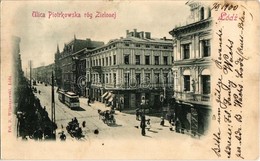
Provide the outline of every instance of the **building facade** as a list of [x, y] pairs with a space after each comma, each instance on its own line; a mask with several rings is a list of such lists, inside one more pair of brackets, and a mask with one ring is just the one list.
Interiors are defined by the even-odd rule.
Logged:
[[[135, 28], [133, 32], [126, 31], [126, 37], [109, 41], [106, 45], [97, 48], [93, 50], [86, 51], [86, 77], [88, 85], [87, 94], [90, 98], [93, 98], [98, 101], [104, 102], [117, 108], [120, 110], [140, 108], [141, 104], [154, 110], [158, 110], [162, 108], [162, 103], [171, 98], [172, 94], [172, 86], [173, 82], [172, 75], [172, 40], [166, 39], [167, 38], [157, 39], [151, 38], [151, 32], [138, 32]], [[163, 97], [163, 101], [160, 101], [160, 97]]]
[[208, 126], [208, 121], [211, 108], [211, 101], [210, 96], [211, 88], [210, 84], [211, 74], [210, 68], [211, 62], [211, 48], [212, 30], [211, 28], [212, 20], [209, 7], [199, 2], [191, 1], [186, 3], [190, 8], [190, 15], [188, 18], [188, 23], [182, 26], [176, 27], [170, 32], [173, 38], [173, 46], [174, 62], [173, 66], [174, 82], [174, 97], [176, 100], [176, 115], [184, 127], [194, 133], [203, 134], [205, 133]]
[[[32, 73], [32, 75], [33, 79], [38, 81], [43, 82], [47, 84], [51, 84], [52, 80], [51, 75], [52, 77], [52, 72], [55, 76], [55, 64], [53, 63], [51, 64], [50, 64], [46, 66], [42, 66], [35, 68], [33, 68]], [[56, 83], [55, 84], [56, 86]]]
[[57, 82], [58, 87], [64, 89], [64, 90], [73, 92], [81, 96], [85, 96], [85, 88], [83, 91], [82, 89], [78, 83], [79, 78], [86, 75], [84, 66], [86, 65], [85, 61], [84, 52], [87, 50], [91, 50], [97, 47], [104, 45], [104, 43], [102, 42], [97, 41], [93, 41], [90, 39], [83, 40], [79, 39], [77, 39], [74, 35], [74, 39], [69, 42], [70, 43], [64, 44], [64, 46], [63, 51], [60, 52], [58, 46], [55, 55], [55, 67], [56, 75], [55, 75]]

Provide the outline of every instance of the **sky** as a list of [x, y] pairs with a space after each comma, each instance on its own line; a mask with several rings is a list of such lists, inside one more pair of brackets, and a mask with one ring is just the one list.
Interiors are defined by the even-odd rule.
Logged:
[[[3, 7], [3, 13], [8, 14], [8, 20], [11, 33], [21, 38], [20, 46], [21, 50], [22, 65], [24, 70], [28, 67], [28, 61], [33, 60], [33, 67], [36, 67], [50, 64], [54, 62], [54, 54], [58, 46], [61, 52], [65, 44], [74, 39], [74, 35], [79, 39], [84, 39], [89, 38], [95, 41], [104, 41], [106, 44], [109, 40], [124, 37], [127, 30], [131, 31], [136, 28], [139, 31], [151, 32], [151, 38], [161, 38], [165, 36], [168, 38], [172, 38], [169, 33], [175, 26], [185, 22], [189, 14], [189, 6], [185, 5], [186, 1], [182, 1], [67, 1], [41, 1], [37, 2], [31, 1], [27, 2], [9, 1], [4, 3], [9, 7]], [[53, 17], [49, 18], [49, 12], [79, 13], [81, 17], [79, 18], [67, 18]], [[99, 12], [116, 13], [116, 18], [96, 18], [92, 17], [92, 19], [84, 17], [84, 13], [92, 13], [94, 17], [98, 11]], [[44, 13], [46, 17], [39, 17], [39, 13], [35, 18], [32, 13], [35, 12], [40, 13]]]

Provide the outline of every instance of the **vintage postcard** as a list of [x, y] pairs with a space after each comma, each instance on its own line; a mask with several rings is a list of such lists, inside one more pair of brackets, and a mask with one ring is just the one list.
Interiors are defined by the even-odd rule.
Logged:
[[91, 1], [11, 1], [3, 0], [1, 4], [1, 159], [119, 159], [127, 160], [136, 159], [173, 159], [256, 160], [259, 156], [259, 2], [254, 0], [239, 0], [201, 1], [197, 0], [161, 1], [157, 0], [143, 1]]

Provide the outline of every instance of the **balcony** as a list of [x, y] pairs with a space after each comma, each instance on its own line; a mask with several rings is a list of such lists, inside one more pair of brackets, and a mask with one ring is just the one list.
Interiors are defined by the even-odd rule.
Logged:
[[179, 92], [175, 91], [174, 93], [175, 93], [174, 95], [177, 100], [181, 100], [183, 101], [197, 104], [210, 105], [211, 99], [210, 95], [208, 94], [196, 94], [192, 92]]

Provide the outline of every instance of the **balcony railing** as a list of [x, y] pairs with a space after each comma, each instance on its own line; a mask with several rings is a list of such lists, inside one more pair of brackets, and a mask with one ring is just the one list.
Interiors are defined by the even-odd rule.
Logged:
[[133, 89], [137, 88], [135, 89], [142, 88], [149, 88], [149, 89], [153, 88], [157, 89], [155, 88], [165, 88], [163, 87], [173, 88], [173, 84], [171, 83], [166, 84], [158, 83], [159, 84], [155, 83], [141, 83], [139, 84], [135, 83], [131, 83], [129, 84], [125, 83], [123, 84], [117, 85], [118, 87], [125, 88], [129, 88]]
[[179, 99], [184, 101], [193, 102], [202, 102], [207, 103], [211, 101], [211, 98], [209, 94], [196, 94], [192, 92], [179, 92], [175, 91], [174, 94], [176, 99]]

